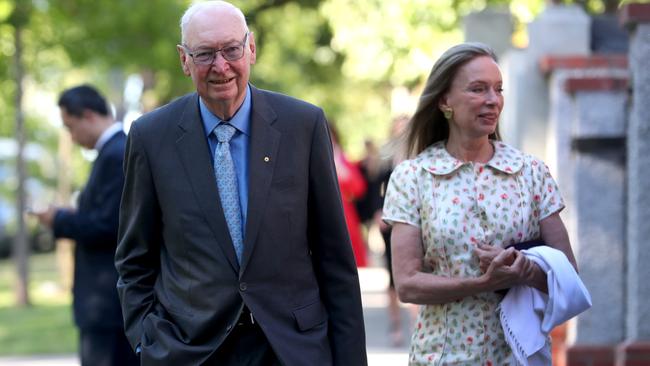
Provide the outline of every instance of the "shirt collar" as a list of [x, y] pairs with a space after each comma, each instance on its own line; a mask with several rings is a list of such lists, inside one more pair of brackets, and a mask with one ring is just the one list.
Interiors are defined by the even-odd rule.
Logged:
[[114, 123], [109, 127], [101, 134], [94, 147], [96, 151], [100, 151], [107, 141], [111, 139], [114, 135], [123, 130], [123, 128], [122, 123], [117, 122], [115, 123]]
[[[249, 135], [250, 125], [251, 103], [251, 97], [250, 86], [247, 86], [245, 98], [241, 106], [229, 121], [226, 121], [245, 135]], [[210, 135], [216, 126], [224, 121], [213, 114], [207, 107], [201, 98], [199, 98], [199, 103], [200, 111], [206, 136]]]
[[[438, 175], [445, 175], [453, 172], [464, 165], [471, 163], [464, 162], [451, 156], [445, 148], [445, 141], [440, 141], [427, 148], [422, 152], [423, 162], [422, 167], [433, 174]], [[523, 167], [524, 155], [523, 153], [500, 141], [491, 141], [495, 150], [493, 157], [485, 165], [507, 174], [515, 174]]]

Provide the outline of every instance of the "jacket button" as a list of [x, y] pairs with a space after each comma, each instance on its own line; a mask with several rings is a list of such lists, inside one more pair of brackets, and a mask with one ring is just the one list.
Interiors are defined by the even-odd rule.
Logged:
[[241, 282], [243, 283], [240, 283], [239, 288], [241, 292], [242, 290], [242, 292], [247, 290], [247, 284], [245, 282]]

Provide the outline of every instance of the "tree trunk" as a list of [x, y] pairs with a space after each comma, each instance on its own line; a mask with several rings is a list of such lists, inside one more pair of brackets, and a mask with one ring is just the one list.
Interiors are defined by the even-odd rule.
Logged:
[[28, 268], [29, 250], [25, 220], [26, 199], [25, 188], [25, 182], [26, 176], [24, 158], [25, 135], [24, 128], [24, 116], [22, 106], [23, 88], [22, 84], [24, 72], [22, 62], [22, 26], [21, 22], [16, 22], [15, 27], [15, 52], [14, 57], [15, 73], [14, 77], [16, 86], [15, 95], [15, 115], [16, 125], [15, 136], [17, 144], [16, 166], [18, 182], [16, 196], [16, 204], [17, 230], [13, 245], [13, 252], [14, 260], [17, 270], [17, 280], [15, 289], [16, 293], [16, 301], [19, 306], [29, 306], [30, 304], [28, 285]]
[[[62, 129], [59, 132], [58, 157], [59, 164], [57, 177], [58, 185], [56, 203], [66, 206], [70, 205], [71, 189], [72, 185], [70, 172], [72, 169], [71, 165], [72, 155], [72, 142], [69, 133]], [[56, 239], [56, 255], [60, 281], [64, 290], [68, 291], [72, 289], [74, 264], [74, 241], [67, 239]]]

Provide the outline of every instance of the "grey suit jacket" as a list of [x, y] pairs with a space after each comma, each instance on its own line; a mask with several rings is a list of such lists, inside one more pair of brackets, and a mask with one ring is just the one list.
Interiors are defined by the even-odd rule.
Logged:
[[140, 344], [142, 365], [201, 364], [217, 349], [232, 329], [244, 304], [249, 307], [283, 365], [366, 365], [365, 338], [358, 277], [344, 218], [326, 122], [323, 111], [310, 104], [279, 94], [257, 89], [251, 86], [252, 98], [247, 224], [241, 268], [237, 261], [220, 203], [215, 177], [199, 111], [197, 94], [187, 95], [142, 117], [133, 124], [128, 138], [125, 165], [126, 180], [122, 200], [116, 266], [119, 273], [118, 287], [124, 315], [127, 336], [133, 347]]

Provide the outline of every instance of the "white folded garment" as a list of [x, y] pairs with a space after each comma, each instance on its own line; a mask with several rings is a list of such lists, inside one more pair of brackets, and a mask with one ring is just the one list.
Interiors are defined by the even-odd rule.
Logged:
[[510, 346], [518, 363], [525, 366], [552, 365], [550, 344], [548, 338], [550, 331], [556, 326], [590, 308], [592, 304], [590, 295], [583, 283], [563, 252], [548, 246], [537, 246], [521, 252], [528, 258], [536, 262], [547, 275], [548, 295], [538, 290], [528, 286], [516, 286], [510, 289], [500, 304], [500, 317], [506, 340]]

